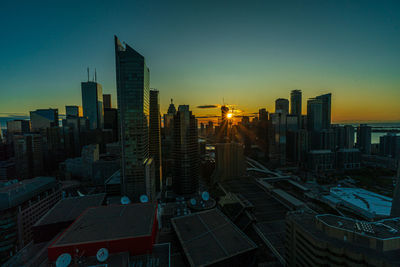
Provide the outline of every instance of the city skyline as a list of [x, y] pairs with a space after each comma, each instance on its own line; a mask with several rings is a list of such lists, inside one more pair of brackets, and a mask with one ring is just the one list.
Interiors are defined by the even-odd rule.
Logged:
[[[357, 121], [400, 121], [400, 108], [396, 102], [400, 97], [398, 67], [400, 56], [397, 46], [399, 39], [399, 28], [398, 3], [388, 1], [381, 5], [371, 2], [339, 4], [332, 2], [321, 3], [311, 1], [306, 3], [292, 2], [288, 5], [274, 3], [252, 4], [243, 8], [234, 1], [227, 7], [221, 3], [211, 7], [210, 2], [183, 4], [123, 4], [124, 8], [102, 4], [91, 5], [87, 3], [78, 8], [70, 9], [74, 4], [49, 5], [38, 13], [44, 17], [50, 16], [54, 23], [48, 26], [42, 18], [23, 29], [30, 17], [29, 3], [20, 11], [24, 18], [13, 25], [15, 18], [7, 17], [2, 18], [9, 38], [0, 46], [6, 46], [0, 51], [5, 66], [0, 75], [2, 92], [6, 92], [0, 101], [0, 117], [7, 113], [28, 115], [29, 111], [44, 108], [58, 108], [61, 115], [66, 105], [80, 105], [80, 83], [87, 80], [86, 68], [97, 69], [97, 80], [102, 85], [105, 94], [112, 94], [114, 107], [116, 102], [115, 62], [111, 47], [113, 35], [117, 34], [148, 57], [148, 66], [153, 70], [150, 87], [160, 89], [161, 113], [166, 113], [171, 97], [177, 105], [189, 104], [196, 117], [212, 117], [220, 113], [219, 105], [226, 103], [247, 114], [256, 113], [261, 107], [273, 112], [276, 98], [290, 98], [290, 90], [299, 89], [303, 91], [302, 110], [305, 115], [307, 99], [332, 92], [332, 122]], [[182, 14], [186, 25], [181, 25], [178, 19], [171, 19], [171, 14]], [[73, 10], [80, 18], [75, 23], [68, 20]], [[90, 5], [94, 17], [81, 17]], [[134, 20], [126, 10], [130, 10], [138, 15]], [[29, 31], [41, 26], [34, 37]], [[145, 15], [151, 12], [158, 15], [147, 19]], [[12, 11], [16, 7], [8, 5], [4, 9]], [[218, 106], [205, 109], [198, 106]], [[52, 59], [57, 55], [57, 65]], [[173, 33], [176, 38], [168, 38]], [[28, 48], [24, 42], [31, 43]], [[43, 38], [49, 34], [52, 38]]]

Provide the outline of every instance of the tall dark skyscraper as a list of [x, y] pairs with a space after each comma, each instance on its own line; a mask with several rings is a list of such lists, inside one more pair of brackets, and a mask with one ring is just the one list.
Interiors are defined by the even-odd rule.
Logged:
[[123, 46], [115, 35], [116, 74], [117, 95], [121, 135], [122, 157], [122, 192], [131, 198], [136, 203], [141, 195], [154, 191], [150, 188], [149, 177], [146, 177], [146, 166], [150, 161], [149, 156], [149, 70], [146, 65], [144, 57], [128, 45]]
[[66, 112], [66, 116], [67, 118], [71, 118], [82, 117], [83, 115], [83, 111], [81, 106], [72, 105], [65, 107]]
[[156, 191], [161, 191], [162, 187], [162, 177], [161, 154], [161, 119], [160, 114], [159, 95], [159, 91], [152, 89], [150, 92], [150, 110], [149, 141], [149, 155], [153, 158], [155, 166], [155, 181]]
[[323, 117], [322, 119], [323, 107], [322, 99], [312, 98], [307, 101], [307, 127], [309, 131], [320, 131], [322, 128], [322, 123]]
[[104, 120], [103, 101], [102, 86], [98, 83], [94, 81], [89, 81], [83, 82], [81, 84], [82, 97], [83, 115], [89, 119], [91, 129], [99, 129], [103, 128]]
[[199, 185], [199, 169], [198, 136], [197, 121], [187, 105], [180, 105], [177, 113], [174, 117], [173, 155], [174, 162], [173, 173], [173, 188], [176, 194], [187, 196], [196, 193]]
[[275, 100], [275, 113], [282, 113], [289, 114], [289, 101], [288, 99], [280, 98]]
[[229, 122], [228, 114], [229, 112], [229, 107], [228, 107], [224, 105], [221, 108], [221, 119], [220, 126], [219, 130], [218, 137], [220, 143], [228, 142], [228, 138]]
[[326, 94], [322, 95], [316, 97], [316, 99], [320, 99], [322, 102], [322, 129], [330, 129], [331, 127], [331, 93]]
[[365, 124], [361, 124], [357, 129], [357, 141], [356, 146], [362, 153], [367, 154], [371, 154], [371, 127]]
[[299, 130], [302, 126], [301, 124], [302, 106], [302, 91], [300, 90], [293, 90], [291, 91], [290, 106], [290, 114], [296, 116], [297, 116], [298, 120], [297, 120]]
[[104, 109], [107, 108], [112, 108], [111, 95], [112, 94], [103, 94], [103, 103]]

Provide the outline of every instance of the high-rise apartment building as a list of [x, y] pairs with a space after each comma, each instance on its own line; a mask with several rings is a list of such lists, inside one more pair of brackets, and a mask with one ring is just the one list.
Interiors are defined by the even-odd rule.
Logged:
[[149, 110], [150, 117], [149, 122], [150, 120], [149, 129], [149, 151], [150, 157], [152, 157], [154, 161], [155, 169], [155, 181], [156, 191], [161, 191], [162, 187], [162, 176], [161, 153], [161, 121], [160, 112], [159, 95], [159, 91], [152, 89], [150, 92], [150, 112]]
[[216, 171], [215, 173], [217, 181], [223, 181], [228, 179], [237, 178], [241, 177], [245, 172], [245, 163], [244, 152], [242, 144], [235, 143], [222, 143], [216, 144], [215, 148], [216, 154], [215, 153], [216, 159]]
[[322, 125], [323, 117], [322, 112], [323, 114], [323, 103], [321, 99], [313, 98], [312, 98], [307, 101], [307, 127], [309, 131], [318, 131], [322, 129]]
[[8, 143], [12, 143], [14, 134], [18, 134], [29, 133], [30, 131], [30, 121], [28, 120], [13, 120], [11, 121], [7, 121], [7, 141]]
[[187, 105], [180, 105], [177, 113], [174, 117], [173, 155], [174, 162], [173, 173], [173, 178], [172, 182], [175, 193], [187, 196], [197, 192], [199, 184], [199, 169], [198, 136], [197, 121]]
[[36, 131], [45, 130], [46, 128], [53, 127], [58, 127], [59, 125], [58, 109], [53, 109], [49, 108], [51, 109], [39, 109], [35, 111], [31, 111], [30, 114], [31, 127], [32, 131]]
[[331, 125], [331, 93], [326, 94], [322, 95], [316, 97], [316, 99], [320, 99], [322, 102], [322, 129], [330, 129]]
[[146, 173], [146, 168], [149, 158], [149, 70], [146, 65], [145, 58], [131, 47], [128, 45], [123, 46], [115, 35], [116, 74], [117, 90], [117, 95], [121, 135], [122, 167], [122, 192], [131, 198], [133, 202], [139, 201], [139, 197], [149, 191], [147, 187], [149, 179], [145, 177]]
[[357, 128], [357, 140], [356, 147], [364, 154], [371, 154], [371, 127], [365, 124], [360, 124]]
[[103, 116], [104, 113], [103, 108], [103, 101], [102, 86], [98, 83], [94, 81], [81, 82], [82, 101], [83, 111], [83, 116], [88, 118], [90, 123], [90, 129], [99, 129], [103, 128], [104, 119]]
[[288, 99], [280, 98], [275, 100], [275, 113], [285, 113], [286, 115], [289, 114], [289, 101]]

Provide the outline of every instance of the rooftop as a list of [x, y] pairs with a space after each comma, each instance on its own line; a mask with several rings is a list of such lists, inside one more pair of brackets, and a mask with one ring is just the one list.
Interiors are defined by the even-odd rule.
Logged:
[[55, 187], [58, 183], [54, 177], [36, 177], [36, 178], [19, 181], [15, 180], [15, 182], [3, 184], [0, 188], [0, 210], [4, 210], [10, 208], [15, 207], [30, 199], [40, 193]]
[[91, 242], [95, 242], [111, 240], [144, 236], [151, 236], [156, 210], [156, 204], [150, 203], [140, 204], [118, 205], [103, 206], [87, 209], [63, 234], [51, 247], [70, 245]]
[[188, 260], [191, 266], [202, 266], [216, 263], [234, 256], [253, 250], [257, 248], [256, 244], [249, 238], [225, 216], [222, 212], [217, 209], [213, 209], [181, 217], [173, 218], [172, 223]]
[[392, 199], [388, 197], [371, 192], [364, 189], [358, 188], [334, 187], [330, 189], [330, 193], [331, 198], [335, 198], [339, 199], [347, 206], [369, 217], [382, 216], [390, 216], [390, 214], [392, 203]]
[[90, 207], [94, 207], [102, 205], [106, 194], [95, 194], [79, 197], [72, 197], [66, 198], [61, 200], [46, 213], [34, 226], [45, 225], [52, 224], [60, 222], [72, 221], [79, 217], [80, 214]]

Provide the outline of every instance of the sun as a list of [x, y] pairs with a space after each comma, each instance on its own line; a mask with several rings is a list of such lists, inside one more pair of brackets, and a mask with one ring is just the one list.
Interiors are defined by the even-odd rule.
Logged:
[[226, 115], [228, 119], [231, 119], [233, 117], [233, 113], [227, 113], [227, 115]]

